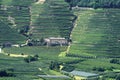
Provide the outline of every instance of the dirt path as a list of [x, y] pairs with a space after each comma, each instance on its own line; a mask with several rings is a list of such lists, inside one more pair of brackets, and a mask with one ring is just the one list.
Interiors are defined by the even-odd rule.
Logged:
[[37, 4], [42, 4], [47, 0], [38, 0], [39, 1], [35, 3]]
[[1, 54], [6, 55], [12, 57], [28, 57], [28, 55], [17, 54], [9, 53], [5, 53], [2, 49], [0, 53]]

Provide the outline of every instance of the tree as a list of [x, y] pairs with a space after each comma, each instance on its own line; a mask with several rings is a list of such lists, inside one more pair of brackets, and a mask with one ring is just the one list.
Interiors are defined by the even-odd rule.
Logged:
[[109, 61], [111, 62], [109, 63], [120, 64], [120, 61], [117, 59], [113, 59]]
[[49, 69], [54, 70], [59, 70], [60, 66], [60, 63], [59, 63], [55, 61], [51, 61], [49, 68]]
[[5, 70], [1, 70], [0, 73], [0, 77], [8, 76], [7, 72]]
[[104, 76], [107, 78], [111, 78], [115, 79], [117, 75], [117, 74], [113, 72], [109, 72], [111, 73], [108, 73]]
[[13, 73], [14, 69], [7, 69], [5, 70], [0, 70], [0, 77], [11, 77], [15, 76]]
[[116, 80], [120, 80], [120, 74], [118, 74], [116, 78]]
[[26, 58], [24, 58], [24, 61], [28, 63], [32, 62], [33, 61], [38, 61], [38, 55], [34, 55], [36, 56], [29, 56]]
[[62, 69], [63, 70], [69, 72], [73, 71], [75, 68], [75, 67], [67, 64], [66, 63]]
[[40, 56], [37, 54], [35, 55], [33, 56], [37, 58]]
[[2, 0], [0, 0], [0, 7], [2, 4]]
[[95, 71], [104, 72], [105, 70], [105, 68], [99, 67], [93, 67], [94, 72]]
[[70, 7], [73, 7], [77, 5], [77, 3], [81, 0], [65, 0], [68, 4], [69, 2]]
[[27, 45], [29, 46], [33, 46], [33, 43], [32, 42], [28, 42]]
[[96, 9], [99, 7], [99, 3], [98, 0], [95, 0], [93, 3], [93, 8]]
[[120, 0], [66, 0], [64, 1], [68, 2], [71, 7], [78, 5], [78, 6], [83, 7], [92, 7], [96, 9], [99, 8], [120, 8]]

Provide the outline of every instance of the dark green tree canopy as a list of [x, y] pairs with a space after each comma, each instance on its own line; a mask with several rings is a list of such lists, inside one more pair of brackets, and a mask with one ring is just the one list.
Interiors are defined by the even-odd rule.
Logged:
[[67, 2], [73, 7], [75, 6], [84, 7], [91, 7], [98, 8], [96, 7], [103, 8], [120, 8], [120, 0], [64, 0]]

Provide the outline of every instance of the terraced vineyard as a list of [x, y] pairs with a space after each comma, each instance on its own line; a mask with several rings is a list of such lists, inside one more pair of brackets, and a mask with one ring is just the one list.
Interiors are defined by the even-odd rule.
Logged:
[[[0, 19], [1, 23], [0, 21], [1, 25], [0, 23], [1, 27], [0, 25], [1, 28], [0, 37], [1, 35], [0, 39], [0, 43], [9, 42], [16, 43], [14, 44], [21, 43], [25, 43], [26, 37], [21, 34], [18, 33], [23, 33], [21, 32], [26, 30], [27, 33], [29, 31], [25, 29], [29, 28], [30, 24], [30, 11], [29, 7], [30, 5], [30, 1], [27, 1], [23, 3], [22, 1], [22, 3], [19, 1], [17, 2], [13, 0], [7, 0], [5, 1], [1, 1], [0, 14]], [[20, 3], [22, 4], [19, 4]]]
[[78, 15], [78, 19], [76, 23], [77, 24], [72, 33], [72, 37], [73, 43], [71, 45], [69, 53], [74, 55], [87, 56], [106, 56], [113, 57], [111, 56], [117, 57], [119, 56], [120, 48], [120, 34], [119, 30], [120, 30], [119, 24], [120, 26], [119, 20], [120, 22], [120, 17], [119, 19], [120, 13], [119, 15], [120, 10], [118, 9], [99, 9], [97, 10], [88, 10], [80, 11], [76, 12], [76, 15]]
[[0, 21], [0, 43], [4, 43], [9, 42], [16, 44], [17, 43], [25, 43], [25, 39], [27, 39], [25, 37], [17, 33], [18, 32], [12, 29], [6, 24], [2, 21]]
[[[14, 48], [16, 47], [10, 48], [5, 48], [4, 50], [5, 53], [1, 53], [0, 54], [0, 70], [5, 69], [5, 70], [8, 69], [14, 69], [14, 74], [17, 76], [15, 77], [11, 77], [16, 79], [12, 79], [14, 80], [20, 80], [18, 79], [27, 80], [32, 80], [34, 79], [39, 80], [40, 78], [36, 76], [39, 75], [45, 74], [48, 75], [46, 74], [57, 75], [53, 73], [49, 70], [49, 68], [50, 62], [56, 60], [54, 61], [58, 61], [59, 59], [58, 54], [59, 56], [59, 53], [66, 50], [66, 47], [46, 47], [41, 46], [37, 47], [30, 47]], [[14, 57], [10, 56], [10, 55], [14, 54], [16, 55], [20, 55], [22, 52], [24, 55], [35, 56], [33, 55], [38, 55], [39, 57], [38, 61], [34, 61], [29, 63], [27, 63], [23, 60], [26, 58], [22, 57]], [[5, 55], [6, 52], [7, 53], [11, 54], [9, 55]], [[6, 79], [10, 79], [8, 78], [10, 77], [6, 78]], [[38, 69], [40, 68], [41, 70]], [[0, 79], [2, 79], [1, 77]], [[5, 79], [4, 77], [3, 79]], [[57, 80], [56, 78], [55, 80]]]
[[23, 35], [21, 35], [16, 31], [18, 30], [13, 29], [13, 27], [8, 19], [9, 15], [8, 13], [10, 13], [2, 8], [0, 10], [0, 43], [10, 42], [13, 43], [24, 43], [26, 39]]
[[[13, 74], [13, 76], [6, 75], [8, 76], [6, 77], [0, 77], [0, 80], [44, 80], [37, 75], [55, 75], [59, 76], [64, 75], [59, 71], [64, 70], [68, 71], [75, 70], [79, 70], [93, 72], [103, 74], [102, 76], [104, 76], [104, 74], [110, 73], [112, 72], [119, 73], [120, 69], [120, 58], [119, 54], [120, 50], [120, 26], [119, 28], [120, 22], [120, 13], [120, 9], [95, 9], [97, 10], [86, 8], [81, 8], [77, 10], [70, 10], [70, 5], [63, 0], [46, 0], [43, 5], [43, 3], [37, 2], [37, 0], [0, 0], [0, 44], [8, 42], [15, 44], [19, 44], [24, 43], [27, 38], [35, 39], [35, 41], [39, 39], [42, 39], [48, 37], [65, 37], [66, 39], [70, 39], [71, 37], [72, 41], [69, 46], [26, 46], [20, 47], [0, 48], [0, 72], [4, 71], [4, 70], [9, 74]], [[45, 78], [45, 80], [57, 80], [61, 80], [62, 79], [54, 78]], [[106, 80], [114, 79], [116, 78], [106, 78]], [[115, 64], [114, 60], [118, 61]], [[64, 79], [67, 80], [72, 80], [70, 79]], [[67, 51], [67, 56], [66, 54]]]
[[[34, 39], [35, 38], [50, 37], [56, 37], [60, 36], [62, 37], [69, 38], [70, 33], [73, 26], [73, 22], [75, 17], [71, 11], [70, 13], [69, 6], [65, 1], [64, 3], [64, 0], [49, 0], [44, 3], [46, 4], [41, 4], [44, 6], [39, 7], [40, 9], [38, 10], [42, 11], [40, 13], [36, 13], [34, 9], [35, 8], [37, 7], [33, 6], [33, 19], [34, 17], [33, 21], [34, 23], [33, 22], [33, 27], [32, 31]], [[35, 21], [35, 17], [37, 16], [38, 16], [38, 19], [37, 17]], [[36, 14], [36, 15], [34, 14], [35, 12]]]
[[53, 0], [49, 0], [47, 1], [43, 4], [36, 4], [38, 3], [32, 0], [26, 0], [23, 4], [22, 0], [18, 1], [14, 0], [9, 0], [7, 1], [2, 1], [1, 15], [1, 19], [4, 20], [5, 24], [9, 26], [11, 27], [9, 28], [16, 30], [17, 33], [24, 34], [26, 36], [32, 35], [31, 38], [36, 39], [40, 39], [46, 37], [64, 37], [69, 39], [70, 34], [73, 27], [73, 22], [75, 21], [75, 17], [71, 11], [69, 9], [69, 5], [63, 0], [57, 0], [59, 1]]

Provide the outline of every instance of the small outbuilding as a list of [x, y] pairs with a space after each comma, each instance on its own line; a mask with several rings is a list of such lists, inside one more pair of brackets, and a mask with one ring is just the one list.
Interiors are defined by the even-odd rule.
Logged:
[[91, 73], [80, 71], [73, 71], [69, 73], [71, 77], [72, 76], [74, 79], [75, 80], [98, 80], [99, 76], [98, 74]]
[[44, 40], [47, 44], [47, 46], [59, 46], [68, 45], [68, 43], [67, 39], [59, 37], [52, 37], [48, 38], [45, 38]]

